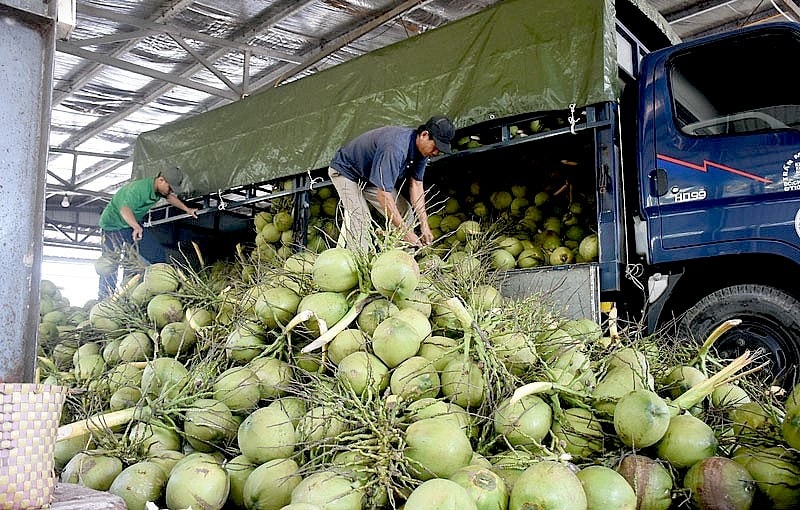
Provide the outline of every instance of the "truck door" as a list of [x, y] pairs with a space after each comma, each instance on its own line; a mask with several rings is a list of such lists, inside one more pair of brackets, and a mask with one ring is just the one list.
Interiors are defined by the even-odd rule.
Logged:
[[747, 31], [684, 45], [653, 55], [651, 102], [653, 110], [642, 147], [656, 163], [644, 169], [650, 190], [645, 206], [649, 220], [651, 264], [738, 252], [752, 240], [775, 240], [776, 246], [787, 243], [799, 247], [800, 229], [795, 229], [795, 213], [787, 214], [787, 207], [800, 212], [800, 199], [797, 193], [776, 197], [787, 191], [800, 190], [800, 91], [787, 56], [800, 54], [800, 42], [796, 31], [781, 30], [778, 24], [774, 30]]

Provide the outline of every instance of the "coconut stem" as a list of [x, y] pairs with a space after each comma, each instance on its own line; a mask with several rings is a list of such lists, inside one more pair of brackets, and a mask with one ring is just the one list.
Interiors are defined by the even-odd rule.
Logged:
[[[367, 303], [374, 299], [374, 297], [364, 293], [360, 293], [356, 299], [353, 306], [348, 311], [338, 322], [312, 342], [300, 350], [303, 353], [307, 353], [317, 349], [331, 342], [336, 336], [339, 333], [348, 327], [359, 315]], [[287, 324], [287, 329], [290, 327]], [[290, 325], [294, 320], [293, 318]]]
[[468, 361], [471, 344], [471, 339], [472, 335], [471, 331], [474, 323], [475, 322], [472, 316], [458, 297], [451, 297], [444, 302], [444, 306], [448, 308], [455, 316], [462, 328], [464, 335], [464, 362]]
[[538, 381], [527, 384], [520, 387], [515, 390], [510, 400], [510, 404], [513, 404], [526, 396], [536, 394], [552, 391], [568, 394], [585, 399], [586, 394], [549, 381]]
[[740, 319], [731, 319], [724, 322], [712, 331], [698, 351], [697, 355], [690, 364], [691, 365], [699, 363], [702, 372], [707, 375], [706, 359], [709, 352], [716, 340], [729, 330], [738, 325], [743, 321]]
[[668, 404], [672, 415], [676, 416], [683, 410], [692, 408], [713, 392], [717, 387], [730, 381], [736, 377], [736, 373], [754, 360], [749, 350], [744, 353], [711, 377], [704, 380], [698, 383]]
[[85, 419], [58, 427], [56, 442], [63, 441], [87, 434], [93, 432], [97, 432], [125, 424], [133, 419], [137, 410], [136, 408], [129, 408], [97, 415]]

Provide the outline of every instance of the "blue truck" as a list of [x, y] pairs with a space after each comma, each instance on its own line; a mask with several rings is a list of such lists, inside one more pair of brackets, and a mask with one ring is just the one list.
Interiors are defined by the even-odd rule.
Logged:
[[[431, 184], [457, 194], [465, 175], [505, 184], [563, 171], [572, 174], [566, 180], [586, 194], [595, 214], [600, 253], [596, 262], [574, 265], [586, 269], [590, 309], [601, 302], [612, 302], [651, 331], [673, 323], [681, 336], [702, 339], [726, 319], [743, 320], [716, 342], [725, 356], [760, 347], [770, 357], [774, 377], [791, 383], [800, 361], [800, 94], [792, 55], [800, 55], [800, 25], [789, 23], [763, 24], [686, 42], [675, 41], [662, 19], [636, 0], [570, 2], [571, 16], [553, 2], [513, 0], [453, 24], [242, 101], [141, 136], [134, 156], [134, 176], [151, 174], [152, 170], [177, 163], [207, 198], [224, 189], [293, 176], [303, 194], [325, 185], [324, 171], [337, 146], [369, 126], [391, 123], [413, 124], [429, 113], [448, 112], [457, 122], [459, 138], [481, 141], [430, 163]], [[531, 287], [535, 278], [560, 268], [522, 272]], [[299, 222], [308, 200], [298, 193]], [[522, 138], [517, 127], [539, 125]], [[316, 171], [324, 180], [311, 183]]]

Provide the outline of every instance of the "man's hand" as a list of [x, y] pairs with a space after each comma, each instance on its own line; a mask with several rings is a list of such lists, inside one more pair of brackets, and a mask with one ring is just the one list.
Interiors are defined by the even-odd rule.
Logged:
[[143, 229], [140, 224], [139, 226], [138, 224], [134, 227], [132, 227], [133, 232], [132, 235], [132, 240], [135, 242], [142, 239], [143, 233]]
[[196, 219], [197, 219], [197, 213], [198, 209], [196, 208], [187, 208], [185, 211], [187, 214]]
[[431, 245], [433, 241], [433, 236], [432, 232], [430, 228], [427, 224], [427, 222], [420, 224], [421, 233], [422, 235], [421, 240], [423, 245], [426, 246]]
[[413, 245], [418, 247], [422, 247], [424, 245], [423, 244], [419, 237], [412, 231], [408, 231], [404, 238], [405, 241]]

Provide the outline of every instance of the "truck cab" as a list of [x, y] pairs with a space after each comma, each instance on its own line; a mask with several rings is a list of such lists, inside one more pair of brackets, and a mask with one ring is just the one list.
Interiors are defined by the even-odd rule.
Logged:
[[774, 361], [773, 374], [782, 375], [800, 360], [800, 302], [796, 283], [800, 270], [800, 95], [791, 63], [785, 57], [800, 52], [800, 25], [789, 23], [775, 23], [684, 43], [651, 53], [642, 60], [636, 98], [635, 159], [626, 159], [628, 178], [638, 181], [638, 199], [633, 216], [635, 250], [630, 260], [643, 265], [648, 276], [648, 323], [652, 326], [677, 316], [682, 331], [701, 340], [726, 319], [739, 318], [744, 322], [718, 341], [717, 347], [731, 356], [744, 349], [763, 348]]

